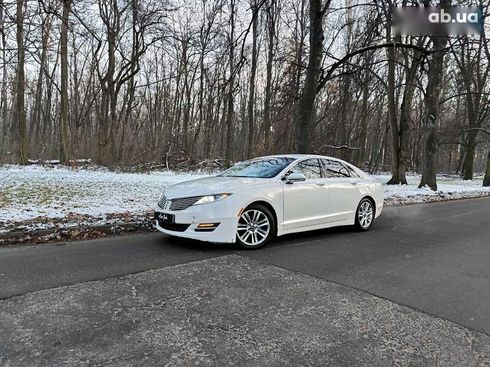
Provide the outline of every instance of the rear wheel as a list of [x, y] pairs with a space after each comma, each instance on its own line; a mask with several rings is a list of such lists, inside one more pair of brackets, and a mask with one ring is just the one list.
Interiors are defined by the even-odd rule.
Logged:
[[249, 249], [256, 249], [265, 246], [274, 236], [276, 232], [276, 227], [275, 218], [268, 208], [259, 204], [253, 204], [245, 209], [238, 220], [237, 233], [237, 242], [243, 247]]
[[359, 204], [356, 213], [355, 222], [355, 226], [358, 230], [362, 231], [366, 231], [370, 229], [373, 223], [374, 219], [374, 205], [370, 199], [364, 198]]

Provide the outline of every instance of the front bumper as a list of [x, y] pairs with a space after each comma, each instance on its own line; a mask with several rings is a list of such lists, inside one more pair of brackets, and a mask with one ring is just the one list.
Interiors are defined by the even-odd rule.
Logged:
[[[238, 218], [234, 211], [229, 208], [221, 208], [222, 203], [206, 204], [201, 207], [191, 208], [181, 211], [176, 211], [164, 210], [159, 207], [155, 209], [155, 216], [159, 213], [174, 215], [174, 223], [171, 225], [161, 225], [157, 219], [155, 219], [155, 228], [161, 232], [173, 236], [210, 242], [223, 243], [234, 243], [236, 240], [236, 230], [238, 222]], [[220, 223], [213, 231], [203, 231], [198, 229], [199, 223]]]

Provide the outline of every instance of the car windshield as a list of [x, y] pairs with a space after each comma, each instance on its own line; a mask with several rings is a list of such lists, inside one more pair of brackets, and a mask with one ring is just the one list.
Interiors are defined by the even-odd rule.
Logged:
[[277, 175], [291, 163], [296, 159], [289, 157], [272, 157], [268, 158], [257, 159], [241, 162], [235, 165], [218, 176], [225, 177], [239, 177], [262, 178], [271, 178]]

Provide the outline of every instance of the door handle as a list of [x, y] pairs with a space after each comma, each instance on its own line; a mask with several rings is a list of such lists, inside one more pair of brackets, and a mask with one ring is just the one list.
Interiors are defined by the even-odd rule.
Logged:
[[317, 186], [323, 186], [326, 184], [324, 183], [316, 183]]

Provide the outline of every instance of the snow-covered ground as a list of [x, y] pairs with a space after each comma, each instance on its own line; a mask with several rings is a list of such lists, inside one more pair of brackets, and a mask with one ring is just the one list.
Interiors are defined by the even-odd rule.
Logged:
[[[28, 166], [24, 167], [8, 165], [0, 168], [0, 233], [22, 230], [72, 226], [83, 224], [106, 224], [145, 218], [149, 216], [163, 188], [173, 183], [206, 176], [201, 173], [177, 173], [164, 171], [147, 173], [117, 173], [102, 169], [84, 169], [74, 170], [60, 166], [51, 168], [40, 166]], [[385, 186], [385, 204], [390, 205], [436, 201], [490, 195], [490, 188], [482, 188], [482, 178], [471, 181], [464, 181], [457, 177], [440, 176], [438, 180], [439, 191], [433, 192], [427, 188], [417, 189], [421, 176], [409, 176], [409, 185], [401, 186]], [[383, 183], [389, 180], [390, 175], [377, 175], [376, 178]]]
[[[406, 177], [409, 185], [384, 185], [385, 205], [392, 205], [409, 204], [430, 202], [487, 196], [490, 196], [490, 187], [482, 187], [484, 177], [480, 176], [471, 181], [464, 181], [461, 177], [453, 175], [438, 175], [437, 179], [438, 191], [431, 191], [428, 187], [418, 188], [422, 176], [413, 174]], [[388, 174], [373, 175], [378, 181], [384, 184], [392, 177]]]
[[129, 216], [145, 216], [154, 207], [163, 188], [169, 184], [206, 176], [202, 174], [187, 174], [168, 172], [153, 172], [145, 174], [133, 173], [117, 173], [102, 169], [83, 169], [75, 170], [59, 166], [52, 168], [40, 166], [9, 166], [0, 167], [0, 233], [20, 229], [39, 229], [48, 228], [61, 221], [62, 226], [80, 224], [100, 224], [113, 223]]

